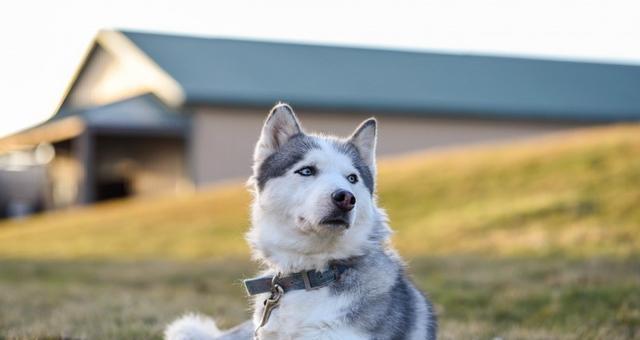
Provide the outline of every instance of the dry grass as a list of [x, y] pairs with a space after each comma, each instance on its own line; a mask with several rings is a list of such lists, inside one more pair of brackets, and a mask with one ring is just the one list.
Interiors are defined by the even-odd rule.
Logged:
[[[383, 161], [379, 172], [381, 205], [387, 208], [396, 231], [394, 242], [410, 263], [416, 281], [432, 295], [442, 319], [441, 339], [481, 339], [500, 337], [507, 339], [633, 339], [640, 336], [640, 167], [640, 125], [623, 125], [577, 132], [509, 146], [489, 146], [465, 150], [423, 154]], [[185, 197], [122, 201], [0, 224], [0, 280], [0, 336], [68, 335], [91, 338], [157, 338], [164, 322], [190, 307], [218, 316], [225, 326], [246, 318], [244, 299], [236, 280], [253, 272], [242, 236], [247, 226], [247, 208], [250, 196], [241, 185], [232, 185]]]
[[[640, 249], [638, 231], [640, 190], [640, 125], [622, 126], [596, 129], [508, 146], [479, 148], [468, 150], [418, 155], [381, 162], [379, 193], [382, 206], [387, 208], [397, 233], [394, 240], [403, 253], [409, 255], [440, 255], [468, 253], [495, 255], [540, 255], [561, 253], [579, 256], [605, 255], [628, 256]], [[250, 196], [241, 184], [215, 189], [192, 196], [115, 202], [84, 209], [48, 214], [21, 221], [0, 224], [0, 257], [63, 259], [89, 258], [96, 259], [205, 259], [223, 256], [247, 256], [247, 251], [242, 236], [248, 225], [247, 215]]]
[[[159, 338], [164, 325], [178, 315], [193, 309], [214, 316], [223, 328], [248, 319], [247, 305], [239, 279], [251, 275], [254, 269], [247, 261], [203, 262], [164, 262], [44, 261], [0, 260], [0, 337], [70, 336], [89, 339], [134, 339]], [[435, 302], [441, 321], [440, 339], [491, 339], [495, 337], [506, 339], [637, 339], [640, 335], [640, 268], [638, 261], [602, 259], [579, 260], [514, 258], [492, 259], [447, 256], [410, 259], [410, 268], [417, 284], [427, 291]]]

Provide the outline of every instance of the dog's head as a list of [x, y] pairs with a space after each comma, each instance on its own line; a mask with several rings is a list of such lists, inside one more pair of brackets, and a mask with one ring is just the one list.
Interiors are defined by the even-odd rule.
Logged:
[[[363, 252], [367, 242], [378, 241], [388, 233], [383, 216], [375, 206], [374, 194], [376, 133], [376, 119], [366, 120], [346, 139], [306, 134], [292, 108], [285, 104], [278, 104], [272, 110], [265, 122], [254, 155], [254, 171], [252, 182], [255, 187], [255, 198], [253, 208], [253, 226], [248, 238], [261, 258], [274, 261], [288, 269], [298, 266], [305, 267], [300, 261], [307, 261], [312, 258], [322, 261], [358, 255]], [[281, 258], [289, 255], [294, 258]], [[292, 259], [295, 263], [289, 264]]]

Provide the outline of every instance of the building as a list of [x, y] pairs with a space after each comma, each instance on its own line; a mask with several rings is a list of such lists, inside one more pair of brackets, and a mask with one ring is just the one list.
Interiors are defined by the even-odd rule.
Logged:
[[0, 140], [0, 186], [0, 213], [12, 214], [132, 195], [152, 195], [162, 192], [175, 192], [234, 178], [245, 178], [250, 172], [252, 148], [268, 109], [279, 100], [289, 102], [300, 114], [307, 129], [347, 134], [364, 118], [374, 114], [382, 121], [380, 155], [391, 155], [427, 148], [513, 139], [567, 129], [580, 125], [640, 119], [640, 67], [636, 66], [399, 51], [191, 37], [120, 31], [102, 31], [97, 36], [72, 81], [57, 113], [44, 123]]

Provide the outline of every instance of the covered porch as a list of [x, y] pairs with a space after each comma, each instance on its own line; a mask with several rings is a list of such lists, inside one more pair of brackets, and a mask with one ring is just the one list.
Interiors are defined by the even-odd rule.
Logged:
[[192, 186], [186, 161], [188, 141], [189, 118], [168, 108], [157, 98], [149, 93], [102, 106], [71, 112], [62, 111], [45, 123], [7, 138], [0, 140], [0, 217], [20, 216], [48, 209], [57, 209], [75, 205], [131, 196], [142, 196], [191, 190]]

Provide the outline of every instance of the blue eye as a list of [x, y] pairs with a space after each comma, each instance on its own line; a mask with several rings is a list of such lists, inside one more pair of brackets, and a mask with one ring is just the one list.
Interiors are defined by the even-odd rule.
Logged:
[[349, 174], [351, 175], [347, 176], [347, 180], [351, 183], [354, 184], [358, 182], [358, 176], [355, 174]]
[[316, 171], [315, 167], [309, 166], [308, 166], [301, 168], [294, 172], [302, 176], [306, 177], [315, 175]]

